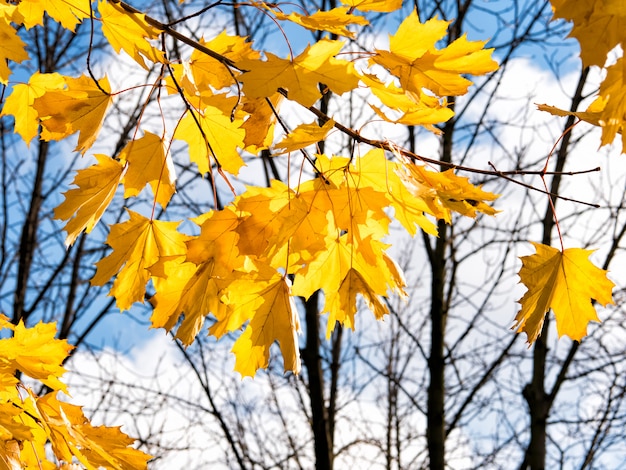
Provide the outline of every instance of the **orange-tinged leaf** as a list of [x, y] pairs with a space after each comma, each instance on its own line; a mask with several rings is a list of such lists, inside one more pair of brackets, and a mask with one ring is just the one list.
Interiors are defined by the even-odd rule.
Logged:
[[367, 25], [370, 23], [366, 18], [348, 13], [349, 7], [339, 7], [326, 11], [318, 11], [312, 14], [302, 14], [294, 12], [287, 15], [277, 10], [271, 10], [278, 20], [288, 20], [312, 31], [325, 31], [337, 35], [353, 38], [355, 37], [355, 33], [346, 27], [353, 24], [362, 25]]
[[97, 270], [91, 281], [92, 285], [104, 285], [113, 275], [118, 274], [110, 293], [116, 298], [117, 307], [121, 310], [127, 310], [134, 302], [143, 301], [145, 293], [145, 286], [154, 269], [159, 274], [162, 270], [162, 263], [168, 260], [185, 255], [187, 237], [176, 230], [180, 222], [169, 222], [149, 219], [128, 209], [130, 220], [112, 226], [106, 242], [113, 250], [111, 254], [96, 263]]
[[155, 63], [164, 62], [165, 58], [164, 53], [150, 44], [149, 40], [157, 39], [162, 32], [147, 23], [143, 14], [131, 13], [126, 10], [116, 2], [110, 2], [106, 0], [101, 0], [98, 4], [98, 9], [102, 26], [102, 32], [117, 53], [123, 50], [133, 58], [142, 68], [148, 69], [144, 59], [147, 59]]
[[546, 313], [551, 308], [555, 316], [558, 336], [566, 335], [579, 342], [586, 334], [589, 321], [599, 321], [596, 311], [592, 303], [593, 298], [603, 306], [613, 303], [612, 290], [614, 283], [607, 278], [605, 271], [592, 264], [589, 258], [592, 251], [578, 248], [566, 249], [562, 252], [556, 248], [533, 242], [537, 253], [522, 258], [522, 267], [519, 273], [521, 282], [529, 289], [520, 300], [521, 308], [516, 317], [514, 328], [527, 334], [529, 344], [534, 342], [540, 334]]
[[95, 155], [97, 164], [78, 171], [73, 183], [78, 188], [72, 188], [64, 193], [65, 199], [55, 210], [55, 218], [68, 221], [64, 228], [67, 233], [66, 244], [70, 246], [84, 229], [88, 234], [100, 219], [113, 198], [122, 178], [124, 168], [121, 163], [105, 155]]
[[6, 18], [0, 18], [0, 44], [3, 44], [0, 48], [0, 83], [7, 85], [8, 83], [9, 76], [11, 72], [8, 65], [8, 61], [21, 62], [29, 58], [25, 48], [25, 44], [17, 34], [16, 31]]
[[291, 132], [275, 145], [275, 151], [278, 153], [286, 153], [301, 149], [310, 145], [314, 145], [325, 139], [328, 134], [333, 128], [335, 123], [334, 120], [330, 119], [325, 124], [320, 127], [316, 121], [306, 124], [300, 124]]
[[219, 337], [224, 333], [241, 328], [245, 322], [249, 322], [244, 332], [236, 341], [232, 350], [236, 357], [235, 369], [243, 376], [253, 376], [259, 368], [268, 368], [270, 348], [275, 341], [279, 343], [284, 363], [284, 370], [299, 374], [301, 367], [297, 334], [300, 328], [297, 310], [290, 289], [290, 281], [276, 273], [266, 280], [255, 278], [251, 280], [244, 279], [233, 282], [229, 287], [224, 300], [231, 308], [230, 313], [211, 328], [211, 332]]
[[78, 78], [65, 77], [66, 89], [49, 91], [35, 99], [34, 106], [38, 113], [43, 128], [41, 136], [43, 140], [59, 140], [80, 131], [76, 150], [84, 154], [93, 144], [101, 127], [105, 114], [111, 102], [110, 87], [106, 77], [98, 81], [99, 87], [89, 76], [82, 76]]
[[292, 61], [280, 58], [267, 52], [267, 60], [263, 62], [256, 60], [245, 59], [237, 63], [238, 68], [249, 71], [240, 76], [244, 86], [244, 92], [252, 98], [270, 97], [280, 88], [288, 90], [288, 96], [290, 100], [294, 100], [306, 107], [313, 105], [321, 96], [318, 83], [322, 83], [339, 95], [354, 89], [358, 86], [359, 78], [351, 62], [334, 58], [343, 46], [343, 42], [324, 39], [308, 47]]
[[[8, 370], [12, 376], [18, 370], [31, 377], [40, 381], [54, 390], [66, 391], [66, 386], [58, 380], [65, 372], [62, 364], [72, 347], [66, 340], [56, 340], [56, 323], [39, 323], [31, 328], [26, 328], [21, 320], [16, 326], [11, 325], [13, 337], [0, 339], [0, 371], [5, 374]], [[3, 327], [8, 327], [5, 322]]]
[[175, 171], [171, 157], [167, 152], [163, 139], [149, 132], [145, 132], [144, 136], [127, 144], [120, 154], [120, 161], [129, 163], [123, 181], [125, 189], [124, 198], [135, 196], [148, 184], [150, 185], [156, 200], [164, 209], [175, 192]]
[[65, 80], [59, 73], [43, 74], [36, 72], [30, 77], [28, 84], [15, 84], [11, 93], [6, 99], [0, 115], [13, 115], [15, 120], [14, 132], [21, 136], [28, 146], [31, 140], [38, 134], [39, 123], [38, 114], [33, 106], [35, 99], [44, 95], [47, 91], [62, 89], [65, 85]]
[[347, 6], [356, 8], [362, 11], [391, 12], [400, 9], [402, 6], [402, 0], [341, 0], [341, 4], [342, 3]]
[[496, 70], [498, 65], [491, 57], [492, 49], [482, 49], [485, 43], [468, 41], [464, 35], [442, 49], [437, 49], [436, 45], [446, 34], [448, 22], [434, 18], [422, 24], [414, 10], [400, 25], [395, 35], [390, 36], [390, 51], [378, 50], [370, 61], [382, 66], [399, 79], [401, 87], [406, 91], [419, 96], [424, 88], [439, 96], [462, 95], [466, 93], [472, 82], [464, 77], [465, 74], [481, 75]]

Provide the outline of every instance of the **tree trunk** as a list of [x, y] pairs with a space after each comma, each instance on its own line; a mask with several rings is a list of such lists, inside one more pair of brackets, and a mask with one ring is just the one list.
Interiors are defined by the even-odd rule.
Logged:
[[311, 423], [314, 439], [316, 470], [331, 470], [333, 467], [332, 442], [324, 395], [324, 380], [320, 352], [319, 309], [318, 304], [320, 294], [316, 291], [305, 303], [306, 339], [306, 345], [302, 353], [302, 358], [307, 371], [308, 383], [308, 390], [311, 407]]

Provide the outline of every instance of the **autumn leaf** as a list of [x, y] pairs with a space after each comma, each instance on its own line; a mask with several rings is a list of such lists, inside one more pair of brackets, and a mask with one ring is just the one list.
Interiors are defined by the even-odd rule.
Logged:
[[238, 236], [235, 230], [241, 219], [230, 206], [221, 211], [212, 211], [202, 218], [200, 235], [187, 241], [187, 255], [185, 261], [177, 260], [165, 263], [163, 276], [153, 277], [156, 293], [150, 300], [154, 308], [151, 320], [153, 328], [162, 327], [169, 331], [173, 329], [184, 315], [176, 331], [176, 337], [186, 345], [191, 344], [204, 323], [206, 315], [212, 314], [217, 318], [223, 318], [227, 313], [229, 307], [220, 299], [222, 290], [240, 276], [235, 271], [242, 266], [243, 257], [239, 257]]
[[519, 273], [521, 282], [529, 289], [520, 300], [521, 308], [516, 317], [514, 328], [527, 334], [528, 343], [533, 343], [539, 335], [547, 312], [551, 308], [555, 314], [558, 336], [566, 335], [578, 342], [586, 335], [588, 322], [600, 321], [591, 300], [595, 300], [603, 306], [613, 303], [611, 291], [615, 284], [606, 277], [607, 271], [596, 267], [588, 259], [592, 251], [578, 248], [567, 249], [562, 252], [555, 248], [537, 243], [533, 243], [537, 253], [522, 258], [522, 267]]
[[371, 188], [388, 200], [390, 205], [394, 210], [395, 219], [399, 221], [410, 235], [414, 236], [419, 228], [432, 235], [437, 236], [437, 226], [425, 214], [435, 215], [431, 207], [426, 201], [431, 199], [430, 189], [417, 183], [414, 179], [406, 178], [406, 170], [402, 163], [388, 161], [383, 150], [379, 149], [373, 149], [356, 161], [350, 167], [349, 172], [352, 178], [358, 186]]
[[267, 53], [267, 60], [262, 62], [255, 60], [245, 59], [236, 63], [238, 67], [246, 71], [240, 78], [244, 85], [244, 92], [250, 97], [256, 98], [271, 97], [280, 87], [288, 91], [288, 97], [306, 107], [312, 106], [321, 96], [318, 86], [321, 82], [331, 90], [339, 95], [357, 88], [359, 79], [351, 62], [334, 58], [343, 46], [343, 42], [323, 39], [306, 49], [292, 61]]
[[395, 35], [390, 36], [390, 51], [378, 50], [369, 62], [383, 66], [392, 74], [398, 78], [401, 86], [405, 91], [420, 96], [422, 89], [427, 89], [439, 96], [458, 95], [465, 94], [472, 82], [462, 75], [468, 74], [481, 75], [496, 70], [498, 65], [491, 57], [492, 49], [482, 49], [485, 43], [468, 41], [464, 35], [442, 49], [437, 49], [436, 45], [446, 34], [448, 22], [433, 18], [424, 23], [420, 22], [415, 10], [400, 25]]
[[96, 83], [89, 77], [84, 75], [78, 78], [65, 77], [66, 89], [46, 91], [43, 95], [35, 99], [34, 104], [43, 128], [41, 136], [43, 140], [59, 140], [80, 131], [76, 150], [84, 154], [95, 142], [106, 112], [111, 102], [109, 80], [105, 77]]
[[43, 74], [36, 71], [30, 78], [28, 84], [15, 84], [11, 93], [6, 99], [0, 115], [13, 115], [15, 120], [14, 131], [21, 136], [25, 143], [29, 145], [31, 141], [38, 133], [39, 123], [38, 114], [33, 106], [35, 99], [41, 97], [48, 91], [62, 89], [65, 85], [65, 80], [59, 73]]
[[321, 126], [316, 122], [299, 125], [274, 146], [274, 152], [278, 154], [290, 152], [304, 148], [310, 145], [314, 145], [325, 139], [328, 134], [333, 128], [335, 123], [334, 120], [330, 119]]
[[430, 210], [438, 219], [443, 219], [450, 224], [453, 211], [464, 216], [474, 218], [480, 213], [494, 216], [498, 212], [487, 203], [497, 200], [499, 195], [485, 191], [479, 186], [472, 185], [467, 178], [456, 175], [452, 169], [443, 172], [431, 171], [423, 166], [410, 163], [405, 163], [402, 167], [403, 171], [400, 175], [407, 186], [415, 185], [415, 189], [422, 199], [428, 206]]
[[16, 30], [11, 25], [8, 20], [4, 18], [0, 18], [0, 42], [2, 46], [0, 49], [0, 83], [7, 85], [8, 83], [9, 76], [11, 72], [8, 65], [8, 61], [21, 62], [28, 59], [29, 56], [25, 49], [26, 45], [17, 34]]
[[370, 105], [377, 115], [386, 121], [398, 124], [415, 126], [416, 125], [422, 126], [436, 134], [441, 134], [441, 130], [433, 125], [445, 122], [454, 116], [454, 112], [449, 108], [446, 100], [422, 93], [409, 93], [391, 83], [385, 85], [373, 75], [363, 75], [362, 81], [369, 86], [372, 92], [384, 105], [400, 115], [393, 118], [389, 113], [370, 103]]
[[[235, 71], [229, 69], [221, 62], [201, 51], [194, 49], [191, 55], [189, 63], [189, 67], [194, 79], [194, 83], [202, 89], [211, 86], [218, 90], [222, 88], [229, 87], [233, 85], [235, 81]], [[260, 54], [251, 48], [251, 43], [244, 38], [239, 36], [228, 35], [225, 30], [216, 37], [208, 41], [200, 40], [200, 44], [234, 62], [240, 61], [246, 59], [258, 61]]]
[[305, 28], [312, 31], [325, 31], [339, 36], [343, 36], [351, 38], [355, 38], [355, 33], [346, 27], [350, 25], [368, 25], [369, 21], [366, 18], [348, 13], [349, 7], [339, 7], [326, 11], [320, 11], [310, 14], [301, 14], [296, 12], [292, 12], [287, 15], [279, 11], [270, 9], [277, 19], [283, 21], [288, 20]]
[[133, 211], [128, 210], [130, 220], [112, 226], [106, 242], [113, 250], [111, 254], [96, 263], [97, 270], [91, 281], [92, 285], [104, 285], [112, 276], [117, 275], [110, 293], [116, 300], [117, 305], [120, 310], [129, 309], [133, 302], [143, 301], [145, 293], [145, 286], [153, 271], [160, 273], [163, 269], [161, 265], [167, 260], [174, 259], [185, 255], [187, 237], [176, 230], [180, 222], [171, 222], [148, 219]]
[[362, 11], [391, 12], [400, 9], [402, 6], [402, 0], [341, 0], [341, 3], [348, 6], [356, 8]]
[[[244, 163], [239, 152], [244, 146], [245, 132], [242, 119], [236, 118], [231, 120], [230, 115], [235, 106], [236, 98], [219, 95], [211, 95], [215, 99], [209, 101], [214, 104], [199, 104], [200, 108], [193, 115], [191, 111], [187, 112], [180, 122], [174, 135], [176, 139], [183, 140], [188, 144], [190, 160], [197, 164], [199, 173], [204, 174], [210, 171], [212, 161], [233, 175], [237, 175]], [[227, 114], [223, 108], [225, 103], [232, 103]], [[215, 107], [219, 103], [221, 107]]]
[[626, 14], [623, 3], [619, 0], [609, 0], [590, 2], [583, 2], [575, 0], [551, 0], [555, 18], [561, 18], [573, 22], [573, 27], [569, 36], [577, 39], [581, 45], [580, 55], [584, 66], [596, 65], [601, 67], [605, 65], [608, 53], [618, 45], [624, 46], [626, 42], [626, 34], [624, 30], [624, 26], [626, 19]]
[[65, 199], [54, 211], [56, 219], [68, 221], [63, 229], [67, 232], [66, 242], [68, 246], [74, 243], [79, 234], [84, 230], [89, 233], [100, 219], [113, 198], [123, 176], [124, 166], [119, 162], [105, 155], [95, 155], [97, 164], [78, 171], [73, 183], [78, 188], [72, 188], [64, 193]]
[[148, 69], [144, 59], [146, 58], [154, 63], [165, 62], [164, 53], [150, 44], [149, 40], [157, 39], [162, 32], [145, 21], [145, 15], [128, 12], [116, 2], [101, 0], [98, 4], [98, 9], [102, 26], [102, 32], [117, 53], [123, 50], [131, 56], [143, 68]]
[[569, 111], [546, 105], [538, 105], [538, 109], [559, 116], [574, 116], [595, 126], [599, 126], [602, 130], [600, 146], [608, 145], [612, 143], [618, 133], [622, 133], [622, 153], [626, 153], [626, 137], [623, 131], [626, 114], [626, 94], [624, 70], [625, 61], [621, 57], [616, 63], [606, 69], [606, 76], [600, 85], [596, 99], [591, 103], [585, 111]]
[[155, 200], [165, 208], [175, 191], [175, 169], [170, 155], [166, 150], [163, 139], [149, 132], [145, 132], [144, 136], [128, 143], [119, 156], [121, 162], [127, 162], [128, 166], [123, 181], [125, 189], [124, 197], [128, 198], [138, 195], [145, 186], [149, 184], [155, 196]]
[[277, 93], [269, 98], [244, 99], [242, 105], [242, 110], [249, 115], [242, 126], [245, 131], [245, 137], [244, 142], [246, 150], [251, 153], [256, 154], [260, 151], [268, 148], [272, 145], [274, 137], [274, 131], [277, 118], [275, 112], [277, 112], [283, 99], [282, 95]]
[[0, 339], [0, 374], [12, 376], [18, 371], [40, 381], [54, 390], [67, 391], [66, 386], [59, 379], [65, 372], [62, 363], [73, 346], [69, 345], [66, 340], [55, 339], [56, 333], [56, 323], [46, 323], [40, 322], [31, 328], [26, 328], [22, 320], [15, 326], [9, 323], [7, 318], [3, 316], [0, 327], [12, 329], [13, 337]]
[[90, 5], [89, 0], [20, 0], [18, 7], [18, 11], [24, 18], [24, 24], [28, 28], [38, 25], [43, 26], [43, 21], [44, 13], [59, 23], [66, 29], [75, 32], [77, 25], [85, 19], [90, 17]]
[[399, 271], [384, 252], [388, 245], [369, 237], [359, 241], [347, 234], [343, 234], [331, 241], [324, 251], [320, 252], [305, 268], [296, 274], [292, 293], [308, 298], [318, 289], [323, 289], [326, 301], [322, 311], [329, 313], [326, 336], [330, 337], [337, 321], [354, 329], [354, 317], [357, 311], [356, 294], [361, 294], [366, 300], [376, 317], [380, 318], [387, 310], [379, 297], [384, 297], [392, 290], [404, 296], [404, 281]]
[[219, 320], [210, 330], [218, 338], [227, 332], [241, 328], [245, 322], [249, 322], [244, 332], [236, 341], [232, 349], [236, 357], [235, 369], [243, 376], [253, 376], [259, 368], [267, 368], [269, 360], [270, 348], [275, 341], [279, 343], [284, 363], [284, 370], [299, 374], [301, 367], [297, 334], [300, 329], [297, 310], [291, 293], [289, 280], [275, 272], [271, 277], [263, 278], [243, 279], [233, 282], [229, 287], [223, 300], [232, 308], [227, 316]]
[[37, 413], [48, 435], [54, 453], [60, 460], [72, 461], [74, 457], [83, 465], [89, 469], [105, 468], [119, 470], [145, 469], [148, 461], [151, 456], [131, 447], [134, 441], [116, 427], [92, 426], [82, 411], [80, 407], [59, 401], [55, 394], [51, 393], [34, 399]]

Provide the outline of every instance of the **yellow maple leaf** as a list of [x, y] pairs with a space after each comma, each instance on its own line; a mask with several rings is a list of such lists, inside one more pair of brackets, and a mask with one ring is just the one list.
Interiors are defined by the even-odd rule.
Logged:
[[[196, 163], [201, 174], [205, 174], [210, 171], [210, 165], [212, 161], [233, 175], [237, 175], [244, 163], [238, 150], [244, 147], [245, 130], [243, 128], [243, 120], [237, 117], [232, 120], [230, 116], [237, 100], [237, 97], [226, 97], [222, 95], [211, 95], [209, 99], [205, 97], [210, 104], [203, 105], [193, 116], [190, 111], [183, 117], [176, 130], [174, 138], [183, 140], [188, 144], [190, 160]], [[223, 103], [231, 103], [229, 110], [225, 112]]]
[[175, 192], [175, 169], [170, 155], [167, 153], [163, 139], [149, 132], [145, 132], [144, 136], [128, 143], [120, 153], [119, 159], [123, 162], [129, 162], [123, 181], [125, 189], [124, 198], [135, 196], [148, 184], [150, 185], [156, 200], [164, 209]]
[[157, 39], [162, 32], [146, 22], [144, 14], [130, 13], [116, 2], [110, 2], [106, 0], [101, 0], [98, 4], [98, 9], [102, 26], [102, 32], [116, 52], [120, 53], [122, 49], [132, 57], [142, 68], [148, 69], [144, 58], [156, 63], [165, 61], [164, 53], [150, 44], [149, 40]]
[[370, 105], [377, 115], [386, 121], [404, 125], [419, 125], [439, 135], [441, 131], [433, 125], [448, 121], [455, 114], [448, 106], [447, 100], [428, 95], [424, 93], [409, 93], [391, 83], [385, 85], [374, 76], [366, 75], [361, 78], [370, 88], [373, 94], [386, 106], [402, 115], [396, 118], [391, 117], [376, 106], [371, 104]]
[[432, 235], [437, 235], [437, 226], [424, 214], [436, 215], [427, 203], [425, 199], [430, 199], [430, 189], [418, 184], [413, 180], [409, 181], [399, 175], [404, 175], [406, 171], [401, 163], [387, 161], [383, 149], [373, 149], [355, 161], [350, 167], [349, 172], [356, 184], [361, 187], [370, 187], [386, 198], [394, 209], [394, 216], [412, 236], [416, 234], [418, 227]]
[[348, 6], [356, 8], [362, 11], [391, 12], [400, 9], [402, 6], [402, 0], [341, 0], [341, 3]]
[[316, 257], [294, 276], [293, 294], [307, 298], [320, 288], [324, 290], [326, 299], [323, 311], [329, 313], [326, 336], [330, 337], [337, 321], [354, 328], [354, 316], [357, 311], [356, 295], [361, 293], [378, 319], [387, 311], [379, 298], [387, 295], [388, 291], [393, 290], [404, 296], [404, 280], [400, 272], [384, 252], [388, 245], [368, 237], [362, 240], [353, 239], [348, 233], [329, 241], [325, 250], [319, 252]]
[[245, 59], [236, 63], [239, 68], [247, 71], [240, 78], [244, 85], [244, 92], [250, 97], [257, 98], [270, 97], [280, 88], [287, 90], [289, 99], [296, 101], [306, 107], [312, 106], [321, 96], [318, 85], [322, 83], [335, 93], [340, 94], [353, 90], [358, 86], [359, 78], [351, 62], [334, 58], [343, 46], [343, 42], [324, 39], [308, 47], [292, 61], [287, 59], [282, 59], [268, 52], [267, 60], [262, 62], [255, 60]]
[[82, 411], [81, 407], [67, 403], [59, 401], [55, 394], [50, 393], [42, 397], [31, 396], [35, 402], [30, 415], [38, 417], [43, 426], [50, 441], [54, 455], [60, 460], [71, 462], [75, 458], [88, 469], [106, 468], [117, 470], [138, 470], [147, 468], [147, 462], [151, 456], [131, 447], [134, 441], [116, 427], [92, 426]]
[[538, 109], [559, 116], [574, 116], [579, 119], [601, 128], [602, 132], [600, 146], [611, 144], [618, 133], [622, 133], [622, 153], [626, 153], [626, 136], [623, 131], [624, 123], [626, 119], [626, 79], [624, 75], [626, 63], [623, 58], [619, 58], [616, 63], [606, 69], [606, 76], [600, 85], [596, 99], [591, 103], [585, 111], [575, 112], [564, 110], [544, 104], [538, 105]]
[[82, 76], [78, 78], [64, 77], [66, 86], [64, 90], [56, 90], [47, 91], [41, 96], [36, 98], [33, 105], [37, 112], [43, 128], [41, 134], [42, 140], [59, 140], [80, 131], [76, 150], [84, 154], [93, 144], [101, 127], [105, 114], [111, 102], [109, 80], [105, 77], [96, 84], [89, 76]]
[[[274, 110], [278, 111], [279, 106], [284, 97], [276, 92], [272, 97], [251, 99], [246, 96], [243, 97], [242, 104], [242, 110], [249, 115], [242, 126], [245, 131], [245, 137], [244, 142], [246, 150], [253, 154], [257, 154], [262, 150], [269, 148], [273, 143], [276, 118]], [[267, 99], [273, 105], [270, 108]]]
[[210, 331], [219, 338], [227, 332], [240, 329], [247, 320], [250, 320], [244, 332], [236, 341], [232, 349], [236, 357], [235, 369], [243, 376], [253, 376], [259, 368], [267, 368], [269, 359], [271, 345], [278, 340], [284, 363], [284, 370], [299, 374], [301, 367], [297, 334], [300, 328], [297, 310], [291, 293], [289, 280], [275, 272], [272, 276], [265, 279], [258, 278], [237, 280], [230, 284], [223, 299], [231, 308], [227, 316], [214, 325]]
[[325, 139], [328, 133], [333, 129], [335, 122], [331, 119], [321, 126], [315, 121], [311, 123], [298, 125], [295, 129], [288, 134], [279, 142], [274, 147], [274, 151], [279, 154], [286, 153], [301, 149], [310, 145], [314, 145]]
[[64, 228], [67, 233], [66, 244], [70, 246], [84, 229], [88, 234], [100, 219], [113, 198], [122, 178], [124, 167], [121, 163], [105, 155], [94, 155], [98, 163], [85, 169], [78, 170], [72, 184], [79, 187], [70, 189], [64, 193], [65, 199], [54, 211], [56, 219], [68, 221]]
[[0, 42], [2, 46], [0, 49], [0, 83], [7, 85], [8, 83], [9, 76], [11, 72], [8, 66], [8, 61], [21, 62], [29, 58], [25, 48], [26, 46], [8, 20], [4, 18], [0, 18]]
[[58, 379], [64, 374], [65, 370], [62, 365], [69, 352], [73, 347], [64, 340], [55, 339], [56, 333], [56, 323], [46, 323], [40, 322], [31, 328], [26, 328], [22, 320], [14, 327], [3, 315], [1, 328], [10, 328], [13, 332], [13, 337], [0, 339], [0, 371], [4, 374], [9, 373], [12, 377], [18, 371], [40, 381], [54, 390], [68, 391], [65, 385]]
[[96, 263], [97, 269], [91, 281], [92, 285], [104, 285], [112, 276], [117, 275], [110, 294], [116, 298], [117, 307], [121, 310], [127, 310], [134, 302], [143, 301], [145, 293], [145, 286], [150, 277], [153, 270], [160, 274], [163, 262], [185, 255], [187, 237], [176, 230], [180, 222], [171, 222], [148, 219], [133, 211], [128, 210], [130, 219], [124, 222], [112, 225], [106, 242], [113, 250], [111, 254]]
[[44, 74], [36, 72], [30, 78], [27, 84], [15, 84], [11, 93], [6, 99], [0, 115], [13, 115], [15, 120], [14, 131], [21, 136], [25, 143], [29, 145], [31, 141], [38, 133], [39, 123], [38, 114], [33, 106], [35, 99], [44, 95], [47, 91], [62, 89], [65, 85], [65, 81], [59, 73]]
[[235, 231], [241, 218], [228, 206], [224, 210], [211, 212], [202, 217], [200, 235], [188, 241], [186, 263], [179, 260], [168, 262], [164, 265], [163, 276], [153, 277], [156, 293], [149, 301], [155, 306], [151, 320], [153, 327], [162, 327], [171, 331], [184, 313], [184, 318], [177, 329], [176, 336], [186, 345], [191, 344], [203, 325], [205, 317], [211, 313], [217, 318], [222, 318], [227, 314], [228, 308], [220, 299], [220, 291], [239, 276], [234, 271], [242, 266], [243, 258], [239, 256], [238, 235]]
[[464, 35], [442, 49], [437, 49], [436, 45], [446, 34], [448, 22], [434, 18], [421, 24], [415, 9], [400, 25], [395, 35], [390, 36], [390, 51], [378, 50], [369, 62], [378, 64], [384, 67], [399, 80], [401, 87], [406, 91], [420, 96], [423, 88], [430, 90], [437, 96], [462, 95], [466, 93], [472, 82], [462, 76], [466, 74], [481, 75], [496, 70], [498, 65], [491, 57], [492, 49], [483, 49], [484, 42], [468, 41]]
[[576, 248], [566, 249], [562, 252], [556, 248], [533, 242], [537, 253], [522, 258], [522, 267], [519, 273], [520, 281], [529, 289], [520, 300], [521, 308], [516, 317], [514, 328], [527, 334], [528, 343], [534, 342], [539, 335], [547, 312], [551, 308], [555, 316], [558, 336], [566, 335], [579, 342], [586, 334], [589, 321], [600, 321], [591, 300], [594, 299], [603, 306], [613, 303], [612, 290], [614, 283], [607, 278], [605, 271], [590, 263], [589, 256], [593, 251]]
[[608, 53], [618, 45], [626, 46], [626, 34], [624, 30], [624, 23], [626, 19], [626, 14], [622, 0], [606, 0], [591, 2], [583, 2], [575, 0], [551, 0], [555, 17], [565, 19], [574, 23], [572, 30], [569, 35], [576, 38], [581, 45], [581, 58], [584, 66], [596, 65], [601, 67], [605, 65]]
[[59, 23], [66, 29], [75, 32], [77, 25], [87, 18], [90, 18], [90, 4], [89, 0], [20, 0], [18, 7], [18, 11], [24, 18], [24, 24], [28, 29], [36, 25], [43, 25], [43, 21], [44, 13]]
[[355, 33], [346, 27], [353, 24], [362, 25], [368, 25], [369, 21], [366, 18], [348, 13], [349, 7], [338, 7], [327, 11], [318, 11], [312, 14], [301, 14], [296, 12], [292, 12], [287, 15], [279, 11], [270, 9], [278, 20], [290, 21], [312, 31], [326, 31], [330, 33], [351, 38], [355, 38]]
[[[202, 89], [211, 86], [218, 90], [222, 88], [233, 86], [238, 71], [229, 69], [223, 63], [196, 49], [195, 48], [190, 57], [189, 66], [193, 76], [195, 84]], [[258, 60], [260, 54], [251, 47], [251, 42], [240, 36], [231, 36], [224, 31], [209, 41], [200, 41], [201, 44], [215, 52], [235, 62], [245, 59]]]
[[450, 223], [452, 211], [467, 217], [475, 218], [479, 212], [489, 215], [494, 215], [498, 212], [487, 203], [496, 200], [499, 195], [485, 191], [479, 186], [472, 185], [467, 178], [456, 175], [452, 169], [442, 172], [430, 171], [423, 166], [412, 163], [405, 163], [402, 167], [404, 171], [399, 174], [408, 187], [414, 185], [416, 192], [428, 206], [433, 215]]
[[153, 278], [156, 294], [149, 300], [154, 308], [151, 318], [152, 328], [165, 328], [168, 332], [175, 327], [183, 315], [175, 335], [184, 345], [190, 345], [203, 326], [206, 316], [210, 314], [221, 317], [225, 316], [228, 308], [220, 299], [220, 292], [231, 281], [223, 281], [220, 276], [220, 266], [213, 258], [199, 265], [189, 262], [173, 261], [165, 263], [164, 269], [165, 277], [157, 277]]

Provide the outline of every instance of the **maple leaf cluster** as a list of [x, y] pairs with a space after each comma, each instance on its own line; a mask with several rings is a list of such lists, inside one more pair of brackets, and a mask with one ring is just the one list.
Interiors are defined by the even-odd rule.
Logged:
[[[322, 39], [306, 47], [300, 54], [283, 57], [254, 49], [251, 41], [225, 33], [195, 41], [118, 0], [100, 0], [95, 7], [87, 0], [23, 0], [16, 5], [0, 2], [0, 37], [4, 43], [0, 58], [0, 82], [10, 83], [6, 61], [21, 62], [29, 56], [16, 28], [40, 25], [44, 12], [69, 30], [87, 19], [100, 22], [102, 34], [116, 53], [125, 53], [144, 69], [156, 66], [165, 71], [152, 86], [179, 97], [185, 109], [171, 129], [165, 123], [159, 131], [137, 128], [136, 136], [116, 155], [95, 154], [96, 163], [79, 171], [54, 216], [65, 223], [68, 246], [83, 232], [90, 232], [104, 214], [121, 185], [128, 200], [150, 188], [154, 202], [165, 211], [176, 190], [176, 179], [170, 147], [177, 141], [186, 144], [188, 157], [201, 175], [222, 179], [232, 188], [229, 178], [236, 177], [245, 164], [242, 156], [267, 152], [273, 157], [302, 151], [297, 185], [273, 181], [267, 187], [249, 186], [224, 208], [189, 218], [199, 226], [199, 235], [191, 236], [178, 230], [182, 221], [166, 222], [128, 209], [128, 220], [112, 225], [106, 241], [112, 252], [98, 262], [92, 284], [104, 285], [114, 278], [110, 292], [121, 311], [145, 300], [147, 283], [154, 285], [152, 325], [173, 331], [186, 346], [192, 342], [209, 314], [215, 320], [209, 332], [217, 337], [244, 329], [235, 343], [236, 369], [245, 377], [268, 365], [271, 345], [279, 343], [286, 371], [300, 372], [298, 348], [299, 315], [293, 298], [309, 298], [315, 291], [323, 290], [329, 336], [337, 323], [354, 328], [358, 297], [363, 299], [377, 319], [388, 313], [384, 299], [392, 293], [404, 295], [404, 276], [388, 253], [386, 239], [393, 218], [413, 236], [419, 229], [436, 236], [438, 219], [451, 224], [453, 214], [468, 217], [497, 213], [490, 204], [498, 197], [450, 171], [433, 171], [420, 157], [383, 141], [367, 139], [314, 107], [323, 95], [368, 90], [367, 103], [380, 118], [391, 123], [424, 127], [439, 134], [438, 125], [454, 117], [447, 99], [467, 93], [470, 75], [484, 75], [498, 68], [485, 44], [462, 36], [445, 47], [439, 47], [449, 23], [435, 18], [423, 23], [413, 10], [389, 38], [389, 48], [356, 55], [343, 39]], [[112, 91], [108, 79], [36, 73], [25, 83], [14, 83], [0, 114], [14, 116], [16, 132], [28, 143], [37, 136], [46, 141], [63, 139], [78, 133], [76, 151], [86, 154], [95, 142], [112, 104], [123, 97], [125, 90]], [[563, 260], [540, 250], [536, 257], [525, 261], [520, 276], [529, 289], [516, 322], [533, 341], [539, 317], [552, 307], [559, 317], [575, 315], [577, 319], [558, 330], [578, 339], [587, 319], [595, 319], [586, 307], [580, 314], [564, 307], [563, 295], [577, 302], [584, 296], [608, 303], [607, 291], [575, 293], [555, 272], [569, 280], [603, 275], [584, 265], [581, 273], [573, 274], [582, 254], [562, 253]], [[311, 14], [283, 13], [276, 5], [252, 1], [246, 6], [260, 9], [278, 21], [287, 21], [335, 36], [352, 38], [369, 20], [359, 13], [396, 11], [402, 1], [343, 0], [343, 6]], [[351, 157], [311, 153], [309, 149], [336, 129], [357, 141]], [[319, 118], [278, 134], [281, 104], [288, 100], [314, 113]], [[165, 34], [192, 47], [192, 52], [181, 61], [170, 62], [160, 40]], [[601, 91], [605, 113], [615, 107]], [[557, 14], [567, 1], [554, 1]]]
[[[0, 339], [0, 468], [12, 469], [31, 468], [45, 469], [64, 468], [75, 461], [88, 470], [101, 469], [122, 470], [145, 469], [150, 456], [131, 447], [134, 441], [115, 427], [93, 426], [78, 406], [59, 400], [58, 393], [67, 391], [67, 386], [59, 380], [65, 371], [62, 364], [72, 347], [66, 340], [55, 339], [56, 327], [55, 323], [40, 323], [31, 328], [26, 328], [22, 322], [14, 326], [5, 316], [0, 315], [0, 331], [11, 331], [12, 337]], [[20, 372], [46, 386], [51, 391], [43, 396], [38, 396], [15, 376]], [[57, 463], [47, 460], [49, 445]]]

